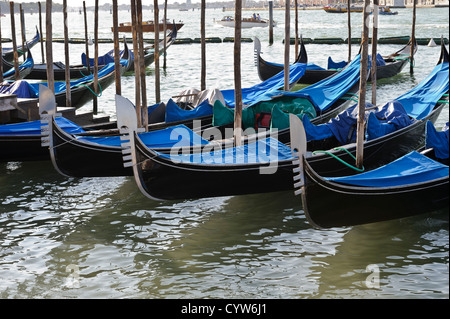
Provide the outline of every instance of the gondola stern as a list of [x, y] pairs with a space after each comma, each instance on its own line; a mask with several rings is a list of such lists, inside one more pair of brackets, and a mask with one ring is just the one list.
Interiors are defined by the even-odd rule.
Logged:
[[[120, 138], [122, 142], [121, 144], [123, 157], [123, 164], [125, 168], [130, 167], [132, 168], [135, 181], [141, 193], [150, 199], [157, 201], [162, 199], [153, 197], [148, 190], [142, 177], [142, 170], [137, 158], [137, 139], [139, 139], [138, 133], [145, 131], [145, 128], [138, 128], [137, 116], [136, 113], [135, 108], [131, 101], [120, 95], [116, 95], [115, 99], [116, 101], [117, 125], [121, 134], [123, 134]], [[145, 147], [142, 142], [139, 147]]]
[[304, 169], [303, 162], [306, 155], [307, 150], [307, 146], [306, 133], [303, 124], [302, 120], [297, 116], [293, 114], [289, 114], [291, 147], [292, 153], [294, 158], [293, 163], [294, 168], [293, 169], [294, 177], [293, 175], [294, 185], [294, 194], [299, 195], [303, 193], [305, 184], [304, 181]]
[[63, 115], [57, 112], [57, 108], [55, 96], [52, 90], [46, 86], [42, 85], [39, 85], [39, 110], [41, 125], [41, 147], [47, 147], [49, 151], [51, 161], [56, 171], [60, 174], [64, 176], [69, 177], [60, 170], [58, 166], [55, 154], [53, 138], [53, 131], [57, 123], [55, 122], [55, 118]]

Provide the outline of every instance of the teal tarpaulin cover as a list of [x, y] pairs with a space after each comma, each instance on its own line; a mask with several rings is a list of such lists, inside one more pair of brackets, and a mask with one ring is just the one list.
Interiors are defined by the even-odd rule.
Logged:
[[298, 97], [305, 97], [312, 101], [318, 112], [319, 111], [324, 111], [336, 101], [354, 85], [356, 84], [360, 76], [360, 55], [357, 55], [354, 60], [341, 71], [337, 73], [333, 76], [322, 80], [305, 88], [295, 92], [277, 91], [272, 91], [258, 97], [258, 99], [251, 104], [255, 104], [262, 101], [267, 101], [278, 95]]

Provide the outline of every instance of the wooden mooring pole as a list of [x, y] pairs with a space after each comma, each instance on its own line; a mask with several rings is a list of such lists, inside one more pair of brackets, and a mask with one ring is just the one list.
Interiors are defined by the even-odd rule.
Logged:
[[15, 26], [14, 7], [14, 3], [12, 0], [10, 3], [10, 9], [11, 27], [11, 31], [13, 47], [14, 64], [15, 74], [15, 79], [19, 81], [20, 76], [19, 71], [18, 54], [17, 47], [16, 33]]
[[98, 100], [97, 96], [99, 91], [98, 78], [98, 59], [99, 55], [98, 48], [98, 19], [99, 1], [95, 0], [94, 23], [94, 88], [93, 109], [93, 114], [97, 116], [98, 108]]
[[53, 59], [52, 36], [52, 1], [46, 1], [46, 50], [47, 72], [47, 79], [48, 87], [54, 94], [55, 92], [54, 78]]
[[25, 25], [25, 21], [24, 12], [22, 4], [19, 5], [20, 17], [21, 31], [22, 47], [23, 55], [22, 57], [24, 61], [26, 60], [26, 56], [27, 56], [26, 52], [28, 48], [26, 46], [26, 42]]
[[[0, 55], [3, 51], [2, 50], [2, 34], [1, 29], [2, 31], [1, 22], [2, 14], [1, 5], [0, 7]], [[3, 63], [0, 63], [0, 85], [3, 81]]]
[[45, 62], [45, 55], [43, 35], [42, 18], [42, 9], [41, 2], [38, 2], [39, 18], [39, 27], [40, 39], [41, 55], [41, 59], [43, 65]]
[[243, 105], [242, 98], [241, 75], [241, 36], [242, 4], [242, 0], [235, 0], [235, 30], [234, 53], [234, 76], [235, 98], [234, 126], [234, 146], [241, 146], [242, 130], [242, 111]]
[[285, 91], [289, 91], [289, 64], [290, 58], [289, 60], [290, 46], [290, 1], [286, 1], [285, 12], [285, 43], [284, 64], [284, 89]]
[[298, 0], [295, 0], [295, 60], [298, 56], [299, 52], [299, 44], [298, 27]]
[[368, 53], [369, 31], [369, 18], [369, 10], [370, 0], [364, 0], [363, 17], [363, 28], [362, 41], [361, 65], [360, 74], [360, 83], [358, 105], [357, 131], [356, 146], [356, 167], [360, 169], [363, 167], [363, 157], [364, 141], [365, 111], [365, 105], [366, 95], [368, 63]]
[[201, 28], [200, 26], [201, 34], [201, 91], [202, 91], [206, 89], [206, 48], [205, 35], [206, 31], [205, 22], [206, 0], [201, 0]]
[[141, 105], [140, 82], [140, 69], [139, 56], [138, 51], [139, 53], [139, 47], [137, 29], [137, 21], [136, 4], [136, 0], [131, 0], [131, 13], [132, 27], [131, 27], [133, 42], [134, 63], [135, 75], [135, 107], [137, 115], [138, 127], [142, 127], [142, 109]]
[[[115, 81], [116, 93], [117, 95], [121, 95], [121, 76], [120, 67], [121, 69], [120, 62], [120, 54], [118, 32], [118, 4], [117, 0], [113, 0], [113, 22], [114, 50], [115, 72]], [[124, 44], [125, 46], [126, 39], [124, 39]]]
[[377, 68], [377, 48], [378, 26], [378, 17], [379, 7], [378, 9], [379, 0], [373, 0], [373, 18], [372, 41], [372, 48], [371, 71], [371, 77], [372, 99], [372, 104], [376, 106], [376, 102]]
[[[155, 36], [154, 45], [155, 59], [154, 64], [155, 62], [155, 99], [156, 103], [160, 103], [161, 100], [160, 95], [160, 62], [159, 55], [160, 57], [159, 50], [159, 15], [158, 0], [154, 0], [154, 12], [155, 30], [154, 32]], [[141, 32], [141, 34], [141, 40], [143, 37]], [[145, 73], [145, 67], [144, 69], [144, 75]], [[138, 0], [139, 2], [142, 0]]]
[[[138, 29], [139, 49], [138, 53], [139, 57], [139, 64], [141, 92], [142, 121], [143, 126], [147, 131], [148, 127], [148, 116], [147, 101], [146, 78], [146, 70], [144, 56], [143, 32], [142, 25], [143, 21], [142, 12], [142, 0], [137, 0], [136, 4], [138, 23]], [[158, 45], [156, 42], [155, 44], [155, 79], [157, 76], [158, 80], [154, 80], [159, 82], [159, 39], [159, 32], [158, 23], [155, 23], [155, 35], [156, 37], [155, 42], [158, 40]], [[158, 104], [159, 102], [159, 83], [158, 85], [157, 92], [158, 92], [157, 99]], [[158, 12], [155, 15], [155, 21], [158, 22]], [[157, 0], [155, 0], [156, 6], [157, 10]]]
[[87, 2], [83, 1], [84, 23], [85, 27], [85, 50], [87, 65], [87, 67], [89, 75], [91, 74], [90, 59], [89, 51], [88, 32], [87, 14], [86, 9], [86, 3]]
[[167, 50], [167, 0], [165, 0], [164, 9], [164, 20], [163, 24], [164, 40], [164, 47], [163, 64], [163, 68], [166, 69], [166, 65], [167, 61], [166, 62]]
[[413, 74], [414, 70], [414, 51], [415, 37], [415, 33], [416, 15], [416, 6], [417, 0], [413, 0], [413, 11], [412, 28], [411, 41], [410, 60], [410, 73]]
[[68, 39], [68, 26], [67, 5], [67, 0], [63, 0], [63, 10], [64, 32], [64, 41], [65, 63], [65, 71], [66, 93], [66, 107], [71, 107], [71, 100], [70, 79], [70, 57]]
[[273, 1], [269, 1], [269, 45], [272, 45], [273, 43], [273, 8]]
[[347, 16], [348, 34], [348, 60], [346, 61], [350, 62], [352, 59], [351, 47], [352, 43], [351, 36], [351, 0], [348, 0], [347, 7]]

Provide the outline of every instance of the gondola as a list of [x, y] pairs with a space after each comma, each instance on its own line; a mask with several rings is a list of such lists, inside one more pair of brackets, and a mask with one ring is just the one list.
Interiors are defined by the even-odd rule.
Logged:
[[[293, 189], [292, 183], [294, 164], [291, 148], [277, 140], [270, 137], [258, 140], [257, 143], [250, 143], [234, 148], [219, 149], [212, 147], [199, 153], [183, 153], [182, 149], [173, 149], [170, 154], [160, 153], [146, 147], [130, 124], [128, 133], [123, 145], [126, 153], [131, 155], [124, 158], [125, 165], [132, 166], [135, 180], [141, 192], [149, 198], [159, 200], [184, 199], [262, 193]], [[378, 167], [420, 147], [424, 140], [425, 124], [428, 120], [434, 122], [445, 104], [437, 103], [448, 90], [448, 62], [438, 64], [429, 77], [416, 87], [398, 99], [406, 104], [411, 103], [415, 107], [422, 106], [423, 111], [417, 119], [411, 119], [411, 123], [406, 126], [368, 141], [364, 143], [364, 153], [367, 157], [364, 166], [368, 170]], [[309, 164], [325, 164], [319, 167], [327, 171], [340, 172], [345, 165], [328, 155], [319, 154], [308, 158]], [[344, 146], [349, 153], [355, 153], [355, 143]], [[133, 108], [128, 106], [132, 115]], [[350, 169], [350, 174], [357, 174]], [[125, 126], [122, 131], [127, 131]]]
[[[0, 147], [3, 151], [0, 155], [0, 161], [12, 161], [49, 160], [49, 152], [40, 146], [40, 141], [42, 136], [37, 122], [33, 123], [0, 126]], [[149, 117], [149, 122], [148, 131], [155, 131], [162, 130], [170, 127], [179, 126], [183, 125], [187, 129], [191, 129], [197, 123], [201, 123], [196, 130], [200, 135], [202, 130], [211, 127], [212, 122], [211, 107], [206, 100], [193, 110], [185, 110], [181, 108], [173, 102], [166, 105], [162, 103], [153, 107]], [[53, 136], [61, 136], [68, 140], [68, 136], [64, 132], [78, 135], [93, 136], [118, 135], [118, 130], [113, 128], [103, 129], [98, 132], [92, 131], [87, 132], [83, 131], [81, 127], [74, 131], [74, 127], [67, 122], [63, 122], [64, 127], [61, 127], [59, 122], [55, 121], [53, 128], [62, 131]], [[69, 142], [57, 147], [57, 151], [61, 151], [70, 144], [77, 145], [82, 145], [88, 138], [73, 143]], [[98, 174], [99, 170], [97, 170], [95, 166], [98, 162], [93, 158], [90, 165], [85, 166], [92, 169], [91, 175]], [[221, 93], [217, 89], [208, 95], [204, 95], [208, 92], [199, 92], [204, 98], [214, 98], [214, 93]], [[174, 120], [173, 115], [169, 116], [170, 113], [176, 113], [178, 117], [181, 112], [184, 119], [180, 120]], [[207, 114], [202, 116], [202, 112], [195, 112], [201, 107], [205, 109]], [[94, 140], [91, 140], [91, 145], [84, 149], [93, 149]], [[115, 173], [111, 169], [108, 174], [120, 175], [122, 173]], [[162, 109], [162, 116], [154, 115]], [[76, 153], [81, 154], [84, 152], [82, 147]], [[116, 149], [118, 153], [121, 153], [120, 144]], [[66, 175], [69, 175], [69, 169], [66, 169]], [[121, 164], [121, 159], [119, 158], [119, 167]], [[192, 115], [195, 119], [194, 123], [192, 120]], [[74, 139], [77, 137], [73, 136], [70, 138]], [[54, 144], [59, 145], [55, 140]]]
[[[13, 48], [2, 48], [2, 60], [10, 62], [14, 60], [14, 52]], [[36, 33], [34, 37], [30, 40], [25, 43], [25, 47], [29, 50], [32, 48], [39, 42], [40, 38], [40, 34], [38, 29], [36, 26]], [[27, 50], [23, 49], [22, 45], [21, 45], [17, 47], [17, 52], [19, 57], [23, 55], [26, 51]], [[4, 69], [9, 69], [6, 67], [4, 66]]]
[[[449, 149], [448, 122], [446, 128], [447, 132], [440, 132], [443, 136], [438, 138], [445, 143], [429, 143], [438, 135], [432, 123], [428, 121], [426, 126], [427, 134], [426, 150], [422, 152], [413, 151], [383, 166], [373, 170], [369, 170], [357, 175], [326, 178], [312, 168], [304, 152], [299, 152], [299, 159], [302, 163], [299, 168], [300, 175], [301, 193], [303, 209], [309, 223], [318, 228], [346, 227], [403, 218], [443, 209], [449, 206], [449, 178], [448, 155]], [[298, 125], [297, 129], [290, 127], [303, 137], [304, 141], [297, 144], [295, 149], [301, 149], [300, 145], [306, 143], [306, 138], [302, 122], [292, 116], [292, 126]], [[444, 157], [436, 156], [438, 152], [443, 153]], [[439, 147], [443, 148], [442, 152]]]
[[[411, 41], [401, 49], [387, 56], [382, 56], [378, 55], [377, 60], [377, 69], [376, 73], [377, 79], [389, 78], [400, 73], [409, 60], [411, 49]], [[300, 79], [298, 83], [311, 84], [333, 75], [337, 72], [339, 68], [347, 64], [343, 62], [334, 63], [329, 57], [328, 69], [325, 69], [312, 63], [308, 63], [308, 59], [306, 50], [301, 36], [300, 41], [300, 51], [294, 63], [306, 63], [308, 66], [304, 76]], [[284, 68], [283, 64], [268, 62], [261, 57], [261, 45], [259, 40], [255, 37], [254, 51], [255, 61], [260, 79], [263, 80], [275, 74]], [[414, 50], [414, 54], [417, 50], [417, 45], [415, 41]]]
[[[118, 137], [90, 138], [81, 137], [82, 134], [71, 134], [60, 128], [58, 124], [53, 121], [50, 129], [44, 130], [50, 133], [48, 138], [51, 142], [50, 152], [55, 168], [62, 174], [67, 176], [84, 177], [117, 176], [132, 174], [132, 170], [121, 167], [122, 163], [122, 147], [118, 141]], [[192, 142], [188, 145], [184, 145], [184, 150], [190, 152], [194, 151], [198, 152], [213, 145], [225, 148], [232, 147], [233, 144], [231, 139], [219, 140], [221, 141], [211, 140], [211, 136], [215, 136], [213, 131], [218, 129], [217, 127], [207, 128], [200, 128], [194, 132], [180, 123], [172, 124], [180, 132], [180, 136], [188, 136]], [[352, 70], [350, 65], [349, 70], [341, 75], [344, 78], [353, 80], [347, 83], [347, 88], [343, 87], [342, 92], [338, 97], [343, 95], [358, 82], [359, 74], [359, 62], [356, 58], [354, 64], [356, 69]], [[146, 138], [145, 146], [162, 153], [170, 153], [175, 143], [166, 137], [166, 142], [162, 144], [161, 142], [155, 143], [148, 142], [149, 138]], [[349, 103], [349, 100], [332, 100], [327, 103], [338, 109]], [[116, 98], [120, 100], [125, 100], [130, 109], [134, 111], [134, 107], [128, 100], [118, 97]], [[252, 140], [256, 139], [256, 135], [251, 137], [246, 137], [245, 143], [249, 143]], [[154, 130], [152, 134], [163, 134], [164, 132]], [[287, 128], [283, 135], [289, 135]], [[179, 142], [175, 141], [176, 146], [180, 146]], [[352, 75], [357, 75], [355, 79], [352, 79]], [[322, 91], [322, 86], [316, 89]], [[342, 87], [342, 82], [338, 84]], [[168, 128], [164, 128], [167, 133]], [[266, 131], [261, 134], [267, 134]], [[141, 140], [143, 135], [140, 135]]]
[[[71, 107], [79, 108], [92, 99], [94, 95], [94, 77], [92, 74], [70, 82], [71, 102]], [[43, 83], [31, 83], [24, 80], [20, 80], [10, 84], [9, 86], [4, 86], [0, 89], [0, 93], [11, 94], [15, 94], [19, 98], [24, 98], [37, 99], [39, 96], [39, 86]], [[99, 90], [104, 90], [115, 81], [115, 63], [110, 63], [98, 71], [98, 82]], [[55, 82], [55, 95], [58, 106], [66, 106], [66, 82]], [[127, 45], [125, 45], [126, 51], [121, 62], [121, 74], [127, 71], [130, 65], [131, 57], [129, 53]]]
[[[154, 49], [154, 45], [144, 48], [144, 64], [146, 67], [152, 64], [154, 61], [155, 54]], [[177, 35], [177, 29], [173, 27], [167, 36], [166, 43], [166, 50], [175, 42]], [[99, 63], [104, 64], [106, 62], [110, 62], [114, 61], [114, 50], [111, 50], [103, 56], [99, 58]], [[159, 54], [161, 55], [165, 53], [164, 48], [164, 40], [159, 41]], [[134, 53], [131, 49], [130, 51], [132, 54], [132, 58], [130, 67], [128, 72], [134, 71]], [[83, 52], [82, 57], [82, 65], [87, 66], [86, 56]], [[90, 57], [90, 66], [94, 66], [94, 59]], [[123, 54], [123, 51], [120, 52]]]
[[[30, 50], [28, 50], [27, 53], [27, 59], [20, 65], [19, 66], [19, 75], [18, 79], [22, 79], [28, 76], [33, 68], [34, 66], [34, 60], [33, 58]], [[12, 68], [8, 69], [4, 74], [3, 72], [3, 79], [6, 80], [11, 80], [16, 79], [15, 74], [15, 69], [13, 64]]]

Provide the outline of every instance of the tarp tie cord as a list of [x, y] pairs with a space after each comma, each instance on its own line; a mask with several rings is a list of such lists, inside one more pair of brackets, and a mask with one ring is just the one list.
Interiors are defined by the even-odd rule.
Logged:
[[85, 86], [91, 93], [97, 97], [101, 97], [102, 95], [102, 89], [100, 83], [98, 83], [99, 89], [100, 89], [100, 93], [98, 94], [95, 93], [90, 87], [85, 84], [82, 84], [74, 86], [75, 87]]
[[[358, 167], [353, 166], [341, 159], [337, 156], [328, 151], [324, 151], [318, 150], [319, 151], [314, 151], [313, 154], [323, 153], [328, 155], [334, 158], [345, 165], [359, 172], [363, 172], [365, 170], [363, 166], [362, 169], [356, 168]], [[337, 147], [332, 150], [342, 150], [346, 152], [348, 154], [354, 159], [356, 160], [356, 157], [352, 154], [346, 149], [341, 147]]]

